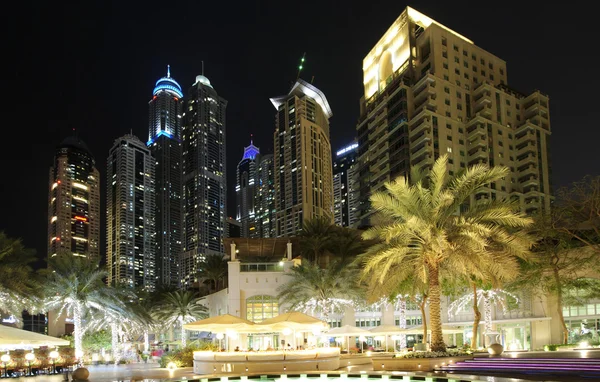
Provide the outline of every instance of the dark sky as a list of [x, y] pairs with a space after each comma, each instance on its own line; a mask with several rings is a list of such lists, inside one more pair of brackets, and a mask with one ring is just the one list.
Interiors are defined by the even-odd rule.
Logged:
[[9, 50], [4, 52], [5, 80], [16, 83], [5, 91], [4, 118], [0, 163], [2, 167], [0, 230], [21, 238], [42, 257], [46, 256], [48, 171], [56, 145], [76, 128], [95, 156], [102, 178], [103, 206], [104, 202], [106, 156], [113, 140], [131, 130], [143, 140], [147, 139], [148, 104], [155, 81], [165, 73], [167, 63], [171, 65], [173, 77], [183, 86], [184, 95], [205, 62], [205, 73], [219, 94], [229, 101], [227, 112], [227, 149], [230, 215], [233, 205], [232, 195], [235, 167], [252, 132], [256, 144], [265, 152], [271, 151], [275, 111], [268, 98], [286, 93], [295, 77], [299, 58], [306, 52], [305, 76], [326, 94], [334, 114], [331, 120], [331, 139], [334, 151], [353, 140], [362, 89], [362, 60], [407, 4], [474, 41], [478, 45], [507, 61], [509, 85], [526, 93], [536, 88], [550, 95], [554, 185], [565, 185], [588, 174], [599, 174], [600, 113], [595, 89], [600, 86], [596, 68], [596, 22], [594, 13], [576, 6], [556, 5], [546, 1], [493, 2], [427, 1], [412, 2], [371, 0], [356, 2], [348, 0], [326, 1], [145, 1], [89, 1], [73, 2], [29, 1], [5, 10], [3, 18]]

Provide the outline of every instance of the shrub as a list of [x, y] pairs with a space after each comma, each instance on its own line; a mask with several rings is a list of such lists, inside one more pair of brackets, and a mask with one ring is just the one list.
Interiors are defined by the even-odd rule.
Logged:
[[193, 352], [196, 351], [213, 350], [217, 350], [216, 346], [209, 342], [203, 342], [196, 346], [189, 346], [185, 348], [176, 350], [171, 354], [166, 355], [162, 356], [159, 362], [160, 367], [165, 368], [169, 362], [174, 362], [177, 367], [193, 367]]
[[558, 349], [558, 345], [554, 344], [544, 345], [544, 351], [557, 351]]
[[446, 357], [463, 356], [468, 355], [468, 353], [458, 349], [449, 349], [445, 352], [438, 352], [426, 351], [410, 352], [403, 354], [399, 354], [395, 356], [398, 358], [404, 358], [408, 359], [421, 358], [435, 358]]

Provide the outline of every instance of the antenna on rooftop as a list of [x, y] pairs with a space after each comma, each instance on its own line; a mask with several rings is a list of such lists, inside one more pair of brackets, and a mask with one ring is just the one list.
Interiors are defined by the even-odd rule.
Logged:
[[204, 76], [204, 61], [201, 61], [201, 66], [202, 64], [201, 71], [202, 76]]
[[298, 68], [297, 78], [296, 81], [299, 79], [300, 74], [303, 69], [305, 60], [306, 52], [304, 52], [302, 58], [301, 56], [300, 62]]

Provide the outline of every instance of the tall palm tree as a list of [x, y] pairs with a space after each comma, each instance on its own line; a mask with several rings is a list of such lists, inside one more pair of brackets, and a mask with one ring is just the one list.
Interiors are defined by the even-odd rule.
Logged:
[[348, 260], [353, 260], [358, 255], [364, 252], [368, 247], [368, 242], [362, 239], [361, 232], [357, 230], [344, 227], [335, 227], [328, 244], [328, 249], [334, 257], [343, 261]]
[[453, 177], [448, 177], [447, 156], [438, 158], [429, 172], [414, 170], [411, 174], [411, 184], [405, 177], [385, 184], [386, 190], [372, 195], [370, 199], [372, 207], [381, 218], [377, 224], [362, 235], [367, 240], [380, 240], [385, 246], [374, 246], [362, 257], [365, 274], [376, 274], [380, 284], [389, 276], [392, 268], [396, 279], [403, 280], [416, 274], [420, 280], [428, 284], [431, 333], [431, 350], [444, 352], [445, 346], [443, 341], [440, 304], [441, 294], [441, 272], [448, 270], [453, 273], [484, 279], [487, 269], [499, 279], [508, 279], [519, 271], [517, 258], [528, 258], [532, 240], [522, 229], [533, 223], [531, 219], [520, 213], [515, 212], [516, 207], [512, 202], [501, 200], [469, 203], [475, 192], [488, 184], [509, 176], [509, 170], [504, 167], [489, 168], [485, 165], [474, 165], [463, 173]]
[[62, 255], [52, 259], [50, 265], [52, 270], [49, 274], [44, 286], [46, 293], [44, 305], [47, 310], [57, 310], [59, 317], [63, 312], [73, 316], [74, 322], [74, 339], [76, 352], [82, 352], [82, 338], [84, 330], [83, 325], [83, 318], [87, 316], [91, 317], [102, 312], [118, 310], [123, 308], [121, 302], [115, 297], [114, 289], [109, 287], [103, 282], [103, 278], [107, 276], [107, 272], [99, 268], [98, 262], [89, 259], [66, 255]]
[[177, 291], [175, 292], [168, 292], [163, 294], [157, 308], [157, 318], [164, 321], [169, 324], [173, 325], [178, 324], [181, 328], [181, 337], [182, 347], [186, 347], [187, 342], [185, 330], [183, 324], [207, 317], [207, 308], [199, 303], [199, 299], [196, 293], [189, 291]]
[[213, 254], [215, 255], [207, 255], [203, 261], [199, 262], [198, 270], [197, 275], [199, 279], [205, 279], [210, 281], [214, 286], [213, 291], [218, 291], [219, 281], [224, 279], [227, 275], [228, 269], [228, 264], [223, 255]]
[[326, 268], [321, 268], [316, 264], [304, 260], [301, 265], [293, 267], [291, 271], [291, 280], [279, 288], [278, 299], [290, 305], [290, 310], [298, 310], [320, 315], [325, 318], [336, 312], [342, 312], [346, 306], [361, 297], [360, 291], [357, 285], [358, 276], [354, 268], [340, 261], [333, 262]]
[[330, 220], [324, 217], [319, 217], [304, 221], [302, 230], [299, 235], [301, 238], [300, 247], [300, 251], [303, 258], [312, 262], [317, 262], [321, 261], [323, 256], [329, 249], [331, 236], [334, 234], [335, 226]]
[[0, 232], [0, 275], [0, 311], [19, 317], [24, 309], [30, 309], [33, 304], [39, 284], [37, 276], [31, 268], [31, 264], [37, 260], [34, 251], [24, 247], [20, 239], [9, 238], [4, 232]]

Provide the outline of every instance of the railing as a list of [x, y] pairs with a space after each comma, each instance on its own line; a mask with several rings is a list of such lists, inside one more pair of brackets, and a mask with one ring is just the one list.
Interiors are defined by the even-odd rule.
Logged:
[[240, 272], [283, 272], [283, 266], [278, 263], [241, 263], [240, 266]]

